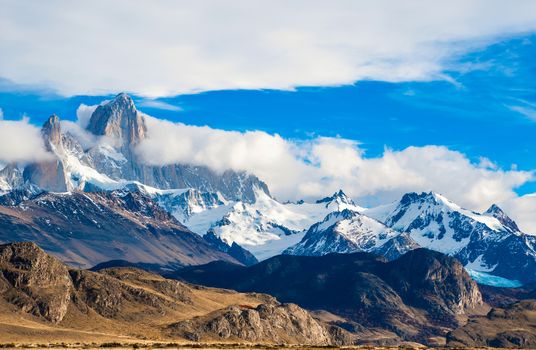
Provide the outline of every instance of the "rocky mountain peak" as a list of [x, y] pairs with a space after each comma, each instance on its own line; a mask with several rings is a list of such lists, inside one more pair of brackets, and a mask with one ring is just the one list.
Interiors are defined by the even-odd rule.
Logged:
[[47, 150], [52, 151], [56, 148], [61, 144], [61, 129], [60, 120], [57, 115], [53, 114], [47, 120], [43, 125], [41, 130], [45, 143]]
[[510, 218], [498, 205], [494, 204], [493, 203], [484, 214], [496, 218], [501, 224], [515, 232], [519, 232], [520, 230], [515, 221]]
[[87, 126], [87, 130], [96, 135], [102, 135], [111, 137], [118, 140], [123, 147], [129, 147], [138, 143], [145, 138], [147, 129], [143, 115], [138, 112], [131, 97], [125, 93], [121, 93], [108, 103], [98, 106], [93, 113]]
[[427, 196], [427, 193], [421, 193], [411, 192], [403, 195], [400, 201], [400, 204], [404, 205], [408, 205], [419, 201]]
[[415, 192], [412, 192], [404, 194], [400, 201], [401, 205], [408, 205], [414, 203], [427, 201], [431, 201], [436, 202], [436, 194], [433, 192], [423, 192], [419, 193]]
[[340, 189], [340, 190], [336, 192], [331, 196], [320, 199], [315, 202], [318, 203], [329, 203], [334, 202], [347, 204], [351, 205], [355, 205], [353, 201], [344, 193], [342, 189]]

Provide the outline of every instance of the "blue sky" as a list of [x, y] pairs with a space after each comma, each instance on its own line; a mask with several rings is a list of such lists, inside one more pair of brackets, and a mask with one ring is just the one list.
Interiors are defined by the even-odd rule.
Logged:
[[[261, 130], [292, 139], [306, 139], [318, 136], [340, 137], [359, 141], [369, 157], [380, 156], [385, 147], [401, 150], [409, 146], [442, 145], [465, 154], [476, 164], [481, 157], [486, 157], [503, 169], [536, 170], [536, 60], [536, 35], [522, 35], [502, 39], [488, 46], [450, 59], [443, 72], [449, 79], [420, 82], [406, 82], [392, 83], [368, 80], [337, 87], [299, 87], [292, 91], [263, 89], [259, 90], [226, 90], [180, 95], [152, 100], [133, 95], [140, 109], [153, 116], [192, 125], [206, 125], [223, 130]], [[48, 90], [23, 88], [4, 79], [0, 84], [0, 106], [6, 119], [18, 119], [27, 114], [33, 124], [41, 124], [52, 112], [64, 119], [74, 120], [79, 104], [95, 104], [114, 95], [63, 97]], [[532, 182], [517, 188], [519, 195], [536, 191], [536, 184]]]
[[[147, 118], [147, 137], [134, 148], [141, 161], [158, 166], [180, 162], [209, 166], [217, 170], [229, 169], [250, 171], [266, 181], [278, 199], [312, 199], [328, 195], [341, 188], [365, 206], [393, 201], [408, 191], [438, 191], [466, 208], [482, 211], [495, 202], [505, 209], [528, 231], [536, 233], [536, 141], [536, 2], [532, 0], [371, 1], [351, 0], [240, 0], [227, 2], [219, 0], [134, 2], [130, 0], [75, 2], [64, 0], [23, 2], [11, 0], [0, 0], [0, 106], [4, 120], [0, 120], [0, 163], [41, 161], [49, 156], [44, 149], [38, 127], [52, 113], [72, 122], [81, 103], [92, 106], [121, 92], [131, 93], [139, 109], [156, 118]], [[82, 123], [66, 123], [62, 125], [86, 140]]]

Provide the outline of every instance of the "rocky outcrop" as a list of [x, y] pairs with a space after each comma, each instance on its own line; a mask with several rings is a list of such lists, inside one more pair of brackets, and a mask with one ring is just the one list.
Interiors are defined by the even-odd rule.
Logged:
[[147, 131], [144, 118], [137, 110], [132, 99], [126, 93], [121, 93], [108, 103], [99, 105], [92, 114], [86, 129], [95, 135], [102, 136], [107, 136], [116, 140], [123, 148], [120, 149], [123, 151], [130, 151], [130, 145], [134, 146], [144, 139]]
[[48, 118], [43, 125], [41, 131], [45, 144], [46, 149], [50, 152], [54, 152], [55, 150], [63, 147], [61, 143], [62, 139], [62, 135], [60, 121], [58, 116], [54, 114]]
[[48, 255], [33, 243], [19, 243], [0, 246], [0, 292], [4, 299], [20, 308], [23, 312], [28, 312], [54, 323], [61, 322], [67, 312], [73, 289], [73, 285], [66, 267], [57, 259]]
[[268, 293], [283, 302], [295, 303], [310, 310], [326, 310], [345, 319], [358, 324], [362, 327], [394, 332], [404, 340], [431, 343], [433, 337], [444, 336], [447, 330], [460, 326], [466, 316], [484, 306], [478, 287], [458, 261], [442, 254], [424, 249], [416, 249], [391, 262], [368, 253], [342, 254], [333, 254], [317, 257], [283, 255], [274, 257], [250, 267], [242, 267], [226, 264], [211, 264], [177, 271], [174, 276], [190, 282], [250, 292]]
[[30, 335], [43, 338], [43, 328], [47, 333], [48, 340], [55, 330], [60, 342], [71, 334], [78, 334], [81, 338], [93, 333], [124, 341], [132, 338], [163, 341], [226, 341], [277, 344], [313, 344], [317, 345], [348, 344], [354, 341], [352, 335], [340, 328], [327, 325], [315, 319], [305, 310], [293, 304], [282, 304], [268, 295], [239, 293], [232, 291], [194, 286], [175, 280], [171, 280], [134, 268], [110, 268], [95, 272], [68, 268], [56, 259], [48, 255], [33, 243], [15, 243], [0, 246], [0, 309], [2, 313], [2, 326], [0, 330], [0, 342], [9, 337], [13, 329], [21, 329], [27, 342]]
[[527, 349], [536, 347], [536, 300], [527, 300], [512, 304], [504, 308], [493, 308], [486, 316], [474, 317], [464, 326], [454, 331], [450, 332], [447, 336], [447, 345], [454, 347], [487, 347], [510, 348], [522, 348]]
[[262, 304], [255, 308], [240, 306], [233, 306], [208, 315], [181, 322], [170, 326], [171, 331], [175, 332], [188, 339], [195, 340], [236, 340], [258, 343], [272, 342], [283, 344], [329, 345], [334, 343], [328, 329], [322, 324], [314, 319], [308, 312], [294, 304], [280, 304], [275, 302], [270, 304]]
[[470, 314], [484, 305], [481, 294], [475, 281], [472, 280], [459, 261], [451, 257], [435, 252], [424, 249], [417, 249], [407, 253], [399, 259], [389, 263], [384, 268], [381, 274], [383, 278], [401, 297], [407, 305], [424, 310], [429, 314], [436, 324], [451, 328], [460, 326], [459, 315]]
[[65, 175], [65, 169], [63, 163], [59, 160], [54, 160], [29, 164], [24, 170], [23, 176], [25, 183], [34, 184], [40, 188], [44, 188], [52, 192], [65, 192], [69, 190], [69, 187]]
[[514, 232], [521, 232], [516, 222], [507, 215], [498, 205], [494, 204], [493, 203], [484, 214], [487, 215], [491, 216], [499, 220], [500, 223]]
[[24, 182], [35, 185], [40, 188], [55, 192], [65, 192], [71, 189], [67, 176], [65, 166], [61, 158], [64, 153], [62, 142], [62, 136], [60, 122], [58, 116], [52, 114], [44, 124], [41, 131], [46, 150], [50, 153], [52, 159], [30, 164], [24, 168], [23, 176]]

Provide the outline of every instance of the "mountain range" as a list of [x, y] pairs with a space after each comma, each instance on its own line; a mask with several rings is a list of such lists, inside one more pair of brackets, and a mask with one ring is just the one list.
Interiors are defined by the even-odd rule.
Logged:
[[364, 337], [371, 337], [371, 330], [386, 343], [397, 344], [404, 340], [433, 345], [435, 337], [444, 337], [448, 331], [461, 325], [469, 315], [481, 313], [486, 310], [479, 289], [458, 261], [442, 254], [421, 248], [414, 250], [391, 262], [368, 253], [338, 254], [311, 257], [282, 255], [271, 258], [250, 267], [242, 267], [223, 262], [213, 262], [202, 266], [186, 267], [167, 276], [194, 283], [246, 292], [259, 292], [269, 294], [284, 302], [295, 303], [309, 310], [323, 310], [319, 317], [328, 318], [326, 312], [334, 315], [332, 324], [340, 326]]
[[[370, 252], [393, 260], [411, 250], [423, 247], [457, 257], [475, 278], [493, 283], [529, 283], [536, 280], [536, 238], [523, 233], [512, 219], [495, 204], [482, 214], [462, 208], [438, 193], [406, 193], [399, 201], [374, 208], [364, 208], [357, 205], [342, 191], [316, 201], [280, 202], [271, 195], [267, 185], [253, 174], [231, 170], [217, 172], [205, 166], [186, 164], [155, 166], [144, 163], [137, 155], [137, 148], [151, 133], [145, 114], [138, 111], [129, 95], [119, 94], [113, 99], [96, 106], [84, 130], [85, 138], [71, 128], [64, 128], [59, 117], [53, 115], [43, 125], [42, 134], [45, 147], [51, 155], [50, 159], [30, 164], [5, 164], [0, 172], [0, 241], [5, 242], [32, 240], [73, 266], [88, 267], [110, 260], [125, 260], [133, 263], [158, 264], [164, 268], [204, 263], [215, 260], [221, 260], [248, 265], [281, 254], [320, 256], [332, 253]], [[104, 248], [102, 241], [110, 242]]]
[[280, 202], [261, 179], [244, 171], [218, 171], [196, 164], [147, 165], [138, 155], [138, 147], [152, 134], [145, 115], [137, 109], [129, 95], [121, 94], [96, 106], [86, 125], [75, 128], [53, 115], [42, 126], [41, 133], [49, 158], [29, 164], [1, 164], [0, 169], [0, 300], [0, 341], [18, 341], [22, 339], [84, 339], [140, 341], [145, 338], [178, 341], [231, 341], [277, 344], [344, 345], [424, 345], [527, 347], [536, 346], [536, 334], [533, 317], [536, 276], [536, 237], [523, 233], [515, 222], [495, 204], [482, 214], [463, 208], [436, 192], [404, 194], [399, 201], [371, 208], [361, 207], [341, 190], [330, 196], [310, 201]]

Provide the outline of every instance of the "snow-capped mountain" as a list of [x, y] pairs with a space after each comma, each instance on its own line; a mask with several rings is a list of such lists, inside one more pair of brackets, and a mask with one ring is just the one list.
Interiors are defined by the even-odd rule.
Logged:
[[320, 255], [332, 252], [364, 251], [377, 253], [392, 259], [406, 251], [420, 246], [455, 256], [470, 270], [525, 281], [536, 281], [536, 237], [523, 234], [514, 222], [495, 204], [483, 214], [464, 209], [439, 194], [433, 193], [407, 193], [400, 201], [371, 209], [359, 207], [341, 191], [315, 202], [280, 203], [270, 195], [267, 185], [252, 174], [230, 170], [219, 173], [207, 167], [184, 164], [161, 166], [150, 166], [138, 160], [135, 150], [137, 145], [150, 135], [145, 116], [137, 110], [131, 98], [125, 94], [119, 94], [112, 100], [100, 104], [91, 115], [86, 130], [92, 141], [80, 139], [79, 134], [65, 130], [58, 116], [53, 115], [43, 124], [42, 133], [45, 146], [51, 155], [51, 159], [27, 165], [13, 164], [0, 164], [0, 194], [9, 194], [0, 198], [0, 205], [10, 206], [29, 200], [42, 192], [68, 193], [73, 192], [101, 192], [122, 190], [142, 193], [174, 216], [178, 221], [199, 235], [207, 237], [214, 246], [228, 245], [223, 251], [236, 247], [231, 251], [251, 261], [248, 253], [237, 248], [242, 247], [252, 252], [257, 259], [262, 260], [287, 250], [291, 254]]
[[183, 223], [187, 223], [191, 217], [208, 210], [224, 206], [228, 203], [219, 193], [204, 192], [191, 188], [190, 189], [178, 190], [154, 190], [149, 193], [161, 206], [174, 215], [177, 219]]
[[411, 238], [420, 246], [451, 255], [457, 258], [469, 269], [516, 280], [527, 281], [536, 280], [536, 237], [527, 235], [521, 232], [513, 220], [508, 217], [498, 206], [494, 205], [483, 214], [478, 213], [462, 208], [440, 194], [431, 193], [409, 193], [404, 195], [400, 201], [387, 205], [366, 210], [365, 214], [375, 218], [395, 230], [408, 233]]
[[411, 239], [392, 229], [380, 222], [374, 219], [355, 211], [345, 209], [339, 212], [334, 212], [329, 214], [321, 221], [311, 226], [301, 241], [297, 244], [284, 251], [284, 254], [295, 255], [299, 255], [318, 256], [330, 253], [343, 253], [366, 252], [377, 253], [381, 255], [385, 255], [390, 259], [395, 259], [408, 251], [419, 247]]
[[62, 130], [60, 119], [54, 114], [43, 124], [42, 133], [46, 148], [53, 155], [53, 159], [28, 165], [21, 170], [15, 165], [5, 166], [0, 174], [0, 191], [5, 192], [18, 187], [25, 182], [32, 183], [47, 191], [62, 192], [76, 190], [83, 190], [86, 186], [108, 190], [118, 189], [129, 183], [136, 182], [159, 189], [195, 189], [202, 192], [219, 193], [225, 200], [240, 200], [246, 202], [254, 202], [254, 188], [260, 189], [269, 195], [268, 187], [254, 175], [243, 172], [228, 170], [220, 174], [207, 167], [184, 164], [176, 164], [159, 167], [146, 165], [137, 158], [134, 148], [146, 138], [150, 131], [146, 128], [145, 116], [137, 110], [131, 98], [125, 94], [119, 94], [112, 100], [98, 106], [92, 114], [86, 129], [95, 140], [89, 148], [84, 148], [75, 135]]
[[[299, 242], [309, 227], [316, 222], [320, 221], [329, 213], [348, 209], [356, 211], [364, 209], [352, 202], [342, 191], [313, 203], [309, 203], [301, 201], [297, 203], [281, 203], [269, 196], [260, 189], [255, 189], [255, 199], [254, 204], [241, 201], [222, 204], [215, 204], [207, 210], [196, 212], [186, 218], [183, 223], [195, 232], [203, 234], [209, 231], [230, 245], [235, 242], [250, 251], [260, 260], [279, 254], [287, 248]], [[172, 210], [176, 217], [184, 217], [181, 211]]]

